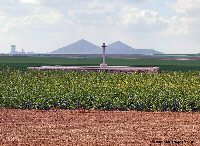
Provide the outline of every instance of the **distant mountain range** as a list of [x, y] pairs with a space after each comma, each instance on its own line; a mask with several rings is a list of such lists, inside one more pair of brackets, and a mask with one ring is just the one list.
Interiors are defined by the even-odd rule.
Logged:
[[[80, 40], [67, 46], [61, 48], [51, 52], [49, 53], [53, 54], [101, 54], [102, 52], [102, 48], [87, 41], [83, 39]], [[164, 53], [151, 49], [135, 49], [130, 46], [126, 45], [126, 44], [119, 41], [117, 41], [107, 46], [106, 50], [106, 54], [142, 54], [146, 55], [159, 54], [164, 54]]]

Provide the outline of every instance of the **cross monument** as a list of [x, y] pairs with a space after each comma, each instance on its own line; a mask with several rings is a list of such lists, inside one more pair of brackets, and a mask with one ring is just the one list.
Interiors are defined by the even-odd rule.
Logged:
[[103, 49], [103, 62], [104, 63], [100, 64], [100, 68], [106, 68], [107, 66], [105, 59], [106, 59], [105, 50], [107, 46], [106, 46], [104, 42], [102, 47]]

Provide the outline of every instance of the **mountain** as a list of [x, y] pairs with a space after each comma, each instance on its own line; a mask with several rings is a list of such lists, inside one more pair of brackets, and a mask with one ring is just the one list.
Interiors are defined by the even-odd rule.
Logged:
[[115, 42], [107, 46], [106, 51], [107, 54], [135, 54], [135, 49], [119, 41]]
[[157, 54], [164, 54], [162, 53], [152, 49], [135, 49], [130, 46], [129, 46], [124, 43], [120, 41], [116, 41], [118, 42], [115, 42], [107, 46], [106, 51], [107, 54], [142, 54], [146, 55]]
[[[102, 48], [87, 41], [83, 39], [80, 40], [67, 46], [61, 48], [51, 52], [49, 53], [53, 54], [102, 54]], [[157, 54], [164, 54], [162, 53], [152, 49], [135, 49], [130, 46], [129, 46], [122, 42], [118, 41], [107, 46], [106, 50], [106, 54], [142, 54], [146, 55]]]
[[103, 50], [99, 47], [83, 39], [80, 40], [67, 46], [61, 48], [57, 50], [50, 52], [52, 54], [100, 54], [102, 51]]

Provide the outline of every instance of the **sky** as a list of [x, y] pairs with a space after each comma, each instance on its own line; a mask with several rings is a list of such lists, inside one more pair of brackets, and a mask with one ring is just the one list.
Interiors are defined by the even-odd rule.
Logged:
[[200, 0], [0, 0], [0, 53], [9, 53], [11, 44], [15, 44], [19, 52], [22, 48], [27, 52], [47, 53], [74, 42], [81, 39], [85, 39], [99, 46], [104, 42], [107, 44], [117, 41], [121, 41], [135, 48], [154, 49], [166, 53], [200, 53]]

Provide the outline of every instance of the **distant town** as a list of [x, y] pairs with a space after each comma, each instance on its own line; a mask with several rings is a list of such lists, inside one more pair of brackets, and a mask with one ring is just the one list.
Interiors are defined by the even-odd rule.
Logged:
[[14, 55], [17, 54], [22, 54], [20, 55], [27, 54], [36, 54], [33, 52], [25, 52], [23, 48], [22, 47], [21, 51], [17, 51], [16, 46], [17, 45], [11, 45], [11, 49], [10, 54]]

